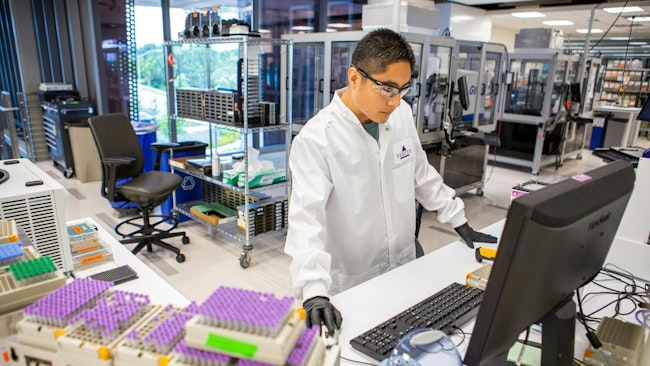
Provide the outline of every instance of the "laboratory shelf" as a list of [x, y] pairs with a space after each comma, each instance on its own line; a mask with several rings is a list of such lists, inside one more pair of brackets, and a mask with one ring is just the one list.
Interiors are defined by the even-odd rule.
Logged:
[[[292, 82], [285, 85], [285, 80], [292, 80], [292, 42], [284, 39], [258, 38], [246, 36], [231, 36], [205, 39], [193, 39], [165, 42], [166, 57], [205, 57], [204, 68], [199, 71], [206, 77], [192, 78], [182, 77], [187, 71], [177, 65], [168, 70], [170, 82], [167, 93], [168, 105], [173, 106], [168, 116], [171, 125], [176, 125], [176, 120], [209, 126], [209, 134], [205, 136], [211, 155], [218, 149], [220, 130], [239, 132], [244, 153], [244, 171], [248, 171], [248, 161], [249, 147], [263, 147], [268, 133], [273, 132], [284, 132], [284, 166], [278, 169], [284, 170], [285, 181], [252, 188], [250, 179], [245, 179], [245, 185], [241, 187], [223, 182], [220, 176], [209, 176], [188, 166], [171, 166], [171, 171], [181, 173], [200, 180], [202, 185], [202, 200], [193, 202], [179, 202], [174, 194], [174, 210], [207, 225], [209, 232], [213, 229], [240, 244], [243, 252], [239, 260], [243, 268], [249, 267], [253, 244], [271, 235], [275, 230], [262, 233], [248, 219], [244, 221], [246, 231], [238, 228], [237, 217], [229, 217], [217, 220], [210, 216], [199, 217], [191, 212], [191, 207], [201, 204], [218, 203], [237, 211], [240, 206], [241, 216], [248, 218], [256, 207], [255, 203], [263, 199], [274, 199], [288, 196], [290, 181], [288, 158], [292, 133], [292, 121], [291, 108], [284, 109], [284, 104], [291, 106], [291, 100], [284, 97], [280, 90], [286, 90], [291, 96]], [[257, 219], [263, 219], [273, 223], [286, 219], [283, 205], [279, 210], [267, 211], [255, 211]], [[216, 79], [212, 71], [215, 67], [222, 70], [229, 70]], [[280, 179], [270, 175], [257, 178], [264, 183], [263, 179]], [[277, 205], [277, 201], [266, 201], [266, 205], [273, 203]], [[263, 229], [267, 229], [267, 221], [263, 221]]]
[[[221, 176], [216, 177], [210, 176], [205, 175], [197, 171], [190, 169], [185, 169], [177, 167], [173, 167], [175, 171], [181, 172], [194, 177], [213, 184], [244, 194], [246, 193], [244, 187], [233, 186], [233, 185], [226, 183], [221, 180]], [[254, 188], [249, 188], [249, 192], [263, 192], [272, 190], [280, 188], [285, 188], [288, 183], [287, 181], [277, 183]]]
[[[245, 232], [239, 228], [236, 216], [220, 218], [217, 226], [193, 214], [190, 210], [191, 207], [196, 205], [205, 204], [206, 202], [198, 200], [176, 205], [177, 211], [191, 218], [196, 221], [204, 224], [216, 230], [227, 237], [240, 243], [246, 243], [247, 240]], [[270, 231], [257, 235], [248, 237], [250, 244], [264, 240], [274, 236], [283, 235], [286, 231], [286, 227], [279, 230]]]

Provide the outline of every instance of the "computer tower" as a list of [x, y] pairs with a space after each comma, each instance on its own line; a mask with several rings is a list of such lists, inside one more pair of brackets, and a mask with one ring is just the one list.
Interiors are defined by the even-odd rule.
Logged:
[[48, 255], [61, 270], [68, 271], [73, 269], [69, 240], [66, 232], [65, 203], [67, 192], [63, 186], [27, 159], [0, 160], [0, 169], [7, 179], [0, 183], [0, 219], [6, 220], [14, 219], [40, 255]]

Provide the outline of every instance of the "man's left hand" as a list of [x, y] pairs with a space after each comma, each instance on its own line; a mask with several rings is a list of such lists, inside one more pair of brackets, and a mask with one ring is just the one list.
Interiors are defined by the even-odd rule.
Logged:
[[460, 236], [469, 248], [474, 248], [474, 242], [497, 243], [497, 238], [491, 235], [475, 231], [475, 230], [470, 227], [468, 223], [466, 223], [454, 229]]

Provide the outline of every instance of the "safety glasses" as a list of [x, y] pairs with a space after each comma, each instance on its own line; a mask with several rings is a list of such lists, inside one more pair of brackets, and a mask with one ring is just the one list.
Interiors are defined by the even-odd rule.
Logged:
[[355, 65], [351, 63], [351, 67], [355, 68], [362, 76], [374, 83], [373, 88], [376, 91], [386, 98], [390, 98], [400, 93], [400, 98], [404, 96], [408, 91], [411, 85], [410, 83], [405, 86], [400, 88], [396, 86], [379, 81], [370, 76], [370, 75]]

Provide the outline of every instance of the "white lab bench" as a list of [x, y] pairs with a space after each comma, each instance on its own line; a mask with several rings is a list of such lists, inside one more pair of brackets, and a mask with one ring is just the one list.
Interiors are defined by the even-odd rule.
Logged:
[[99, 225], [91, 218], [84, 218], [82, 219], [66, 222], [68, 226], [85, 222], [95, 227], [99, 237], [105, 244], [109, 246], [113, 253], [113, 262], [98, 265], [82, 271], [73, 271], [79, 277], [87, 277], [93, 274], [123, 265], [128, 265], [137, 273], [138, 277], [137, 279], [122, 283], [115, 287], [121, 290], [139, 293], [144, 293], [148, 295], [153, 303], [160, 304], [172, 304], [178, 306], [183, 307], [189, 304], [189, 300], [185, 297], [138, 258], [134, 255], [122, 244], [108, 232]]
[[641, 109], [636, 107], [595, 106], [594, 105], [593, 110], [595, 114], [610, 114], [607, 123], [603, 147], [619, 147], [635, 146], [637, 138], [639, 134], [640, 122], [636, 119]]
[[[456, 241], [412, 262], [331, 297], [332, 303], [342, 312], [343, 320], [339, 341], [341, 348], [341, 365], [356, 365], [362, 362], [378, 365], [378, 362], [353, 349], [350, 344], [350, 340], [442, 289], [453, 282], [464, 284], [466, 275], [482, 266], [475, 260], [474, 251], [469, 249], [462, 241]], [[633, 243], [616, 238], [605, 263], [610, 263], [632, 272], [637, 276], [650, 281], [650, 246]], [[576, 323], [575, 357], [582, 359], [582, 353], [588, 344], [581, 324]], [[469, 336], [454, 336], [450, 337], [457, 345], [462, 358], [465, 354], [469, 343]], [[481, 230], [483, 232], [500, 237], [506, 220], [502, 220]], [[585, 310], [595, 309], [609, 302], [609, 298], [591, 302]], [[471, 334], [474, 324], [474, 320], [462, 327], [466, 333]], [[650, 352], [646, 352], [644, 361], [643, 365], [650, 365]], [[478, 245], [493, 248], [497, 245]], [[591, 284], [584, 288], [589, 293]], [[634, 322], [633, 315], [626, 320]]]

